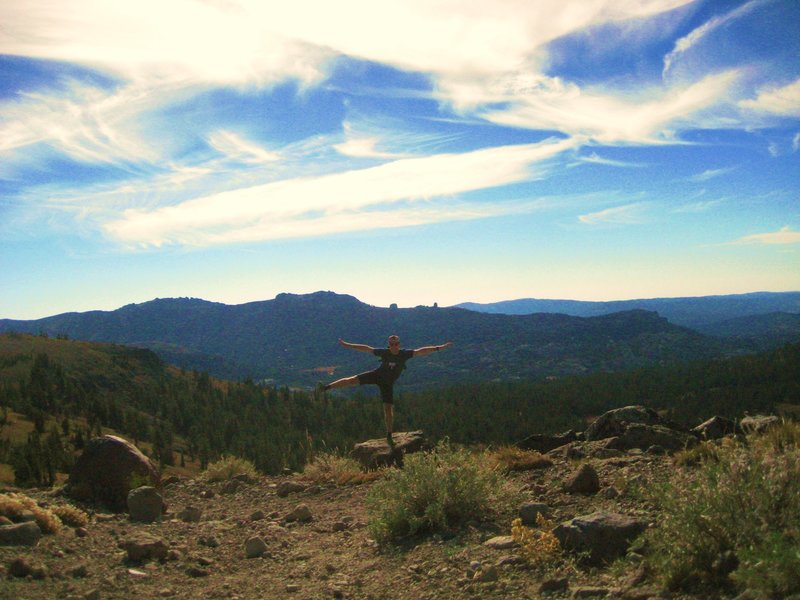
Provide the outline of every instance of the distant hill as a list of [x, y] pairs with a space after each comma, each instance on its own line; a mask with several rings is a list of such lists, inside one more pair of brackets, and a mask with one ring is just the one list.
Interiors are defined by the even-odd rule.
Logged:
[[643, 310], [654, 311], [674, 324], [706, 331], [713, 329], [711, 325], [734, 319], [779, 312], [800, 314], [800, 292], [787, 292], [781, 293], [758, 292], [746, 294], [694, 297], [646, 299], [600, 302], [566, 300], [549, 300], [530, 298], [504, 301], [485, 304], [466, 302], [455, 306], [484, 313], [519, 315], [539, 313], [558, 313], [583, 317], [592, 317], [630, 310]]
[[278, 384], [301, 385], [367, 370], [376, 364], [369, 356], [338, 347], [338, 337], [382, 348], [389, 333], [398, 333], [407, 348], [451, 341], [456, 345], [446, 352], [415, 360], [404, 377], [405, 386], [462, 381], [504, 380], [622, 369], [715, 357], [736, 351], [735, 347], [671, 323], [653, 312], [635, 310], [588, 318], [557, 314], [510, 315], [481, 313], [460, 308], [419, 307], [407, 309], [373, 307], [351, 296], [326, 292], [303, 295], [281, 294], [272, 300], [231, 306], [197, 299], [160, 299], [107, 311], [64, 314], [31, 321], [0, 320], [0, 330], [67, 336], [72, 339], [110, 342], [148, 348], [175, 365], [233, 379], [271, 380]]
[[782, 344], [800, 341], [800, 314], [780, 312], [771, 313], [735, 318], [698, 327], [698, 330], [705, 334], [748, 342], [752, 343], [753, 347], [759, 350], [774, 348]]

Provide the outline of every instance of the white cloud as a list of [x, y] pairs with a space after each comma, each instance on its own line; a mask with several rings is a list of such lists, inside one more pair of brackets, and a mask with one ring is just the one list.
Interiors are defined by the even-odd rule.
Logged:
[[579, 157], [579, 161], [584, 163], [595, 164], [624, 168], [643, 168], [647, 166], [646, 164], [610, 159], [601, 157], [596, 153], [592, 153], [591, 155]]
[[729, 167], [731, 168], [712, 169], [706, 170], [701, 173], [689, 177], [689, 180], [693, 182], [705, 182], [715, 178], [723, 176], [735, 170], [735, 167]]
[[792, 142], [792, 148], [794, 152], [797, 152], [800, 147], [800, 132], [799, 132], [793, 137]]
[[266, 150], [255, 144], [232, 132], [224, 130], [220, 130], [210, 135], [208, 140], [211, 145], [229, 159], [250, 164], [261, 164], [280, 160], [280, 154]]
[[665, 132], [678, 124], [690, 125], [695, 117], [699, 119], [703, 111], [720, 101], [738, 77], [738, 71], [730, 71], [709, 76], [687, 87], [668, 90], [654, 89], [641, 91], [638, 95], [612, 95], [584, 90], [552, 80], [546, 82], [540, 79], [537, 85], [507, 98], [512, 103], [509, 109], [488, 111], [482, 116], [497, 124], [537, 129], [555, 129], [595, 139], [604, 143], [656, 143], [665, 141]]
[[[548, 141], [537, 144], [499, 147], [458, 154], [444, 154], [421, 158], [402, 159], [370, 168], [327, 175], [278, 181], [253, 187], [215, 194], [152, 210], [128, 209], [120, 217], [105, 224], [104, 228], [111, 237], [125, 244], [158, 246], [171, 243], [201, 245], [323, 234], [344, 230], [351, 222], [356, 229], [382, 227], [392, 223], [400, 226], [436, 215], [453, 215], [453, 209], [445, 207], [420, 209], [406, 204], [527, 180], [533, 176], [532, 165], [575, 147], [573, 140]], [[457, 214], [464, 214], [465, 209], [459, 208]]]
[[640, 202], [614, 207], [591, 213], [579, 216], [578, 219], [583, 223], [590, 225], [606, 224], [619, 225], [627, 225], [640, 224], [645, 221], [643, 212], [646, 207], [646, 203]]
[[716, 200], [701, 201], [685, 204], [674, 209], [672, 212], [677, 213], [699, 213], [706, 212], [714, 208], [723, 202], [723, 200]]
[[790, 84], [782, 87], [771, 87], [759, 90], [756, 99], [752, 100], [743, 100], [739, 102], [739, 106], [746, 109], [786, 117], [800, 117], [800, 79], [799, 79]]
[[775, 232], [758, 233], [745, 236], [731, 243], [734, 245], [746, 245], [750, 244], [767, 245], [781, 245], [800, 244], [800, 232], [792, 230], [788, 225]]
[[760, 5], [764, 3], [764, 0], [751, 0], [751, 1], [723, 15], [714, 17], [702, 25], [694, 29], [688, 34], [677, 41], [672, 51], [665, 56], [664, 61], [663, 76], [666, 77], [672, 66], [682, 55], [690, 50], [710, 34], [720, 27], [735, 19], [745, 15]]

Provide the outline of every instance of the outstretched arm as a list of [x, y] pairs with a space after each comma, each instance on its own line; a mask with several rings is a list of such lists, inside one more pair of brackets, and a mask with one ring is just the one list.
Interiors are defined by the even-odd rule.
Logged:
[[374, 349], [368, 345], [351, 343], [347, 342], [342, 339], [339, 339], [339, 344], [344, 347], [367, 353], [373, 353]]
[[440, 345], [422, 347], [417, 349], [413, 350], [414, 356], [424, 356], [433, 352], [448, 348], [453, 345], [452, 342], [447, 342], [447, 343]]

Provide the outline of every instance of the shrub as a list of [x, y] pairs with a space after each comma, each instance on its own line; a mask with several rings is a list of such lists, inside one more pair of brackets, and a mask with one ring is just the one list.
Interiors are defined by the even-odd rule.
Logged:
[[43, 533], [55, 533], [60, 530], [62, 524], [58, 516], [48, 509], [40, 507], [33, 499], [23, 494], [16, 493], [0, 494], [0, 515], [5, 516], [13, 521], [17, 521], [25, 511], [34, 514], [35, 521]]
[[497, 472], [485, 466], [479, 458], [463, 450], [455, 450], [445, 443], [438, 445], [432, 452], [412, 454], [406, 457], [403, 469], [388, 472], [386, 478], [376, 483], [367, 495], [367, 507], [370, 514], [369, 527], [374, 538], [380, 542], [388, 541], [423, 532], [441, 531], [470, 520], [484, 520], [493, 509], [505, 505], [512, 493], [502, 486]]
[[513, 471], [521, 471], [547, 468], [553, 465], [552, 460], [536, 451], [524, 450], [514, 446], [504, 446], [488, 452], [486, 456], [487, 465], [500, 471], [506, 473]]
[[257, 476], [257, 472], [253, 464], [246, 459], [232, 456], [227, 456], [210, 464], [203, 473], [206, 479], [211, 482], [226, 481], [231, 479], [239, 475], [245, 475], [249, 477], [253, 477]]
[[553, 522], [547, 521], [540, 512], [537, 516], [537, 524], [540, 529], [536, 530], [522, 525], [522, 521], [518, 518], [513, 521], [511, 530], [512, 536], [519, 546], [522, 557], [530, 564], [535, 567], [544, 567], [556, 563], [562, 556], [562, 549], [559, 541], [553, 532]]
[[341, 485], [354, 485], [376, 480], [384, 475], [382, 470], [365, 472], [356, 460], [339, 455], [333, 452], [328, 452], [316, 455], [312, 462], [306, 465], [303, 472], [306, 477], [318, 483]]
[[749, 589], [759, 597], [780, 598], [800, 591], [800, 453], [796, 425], [787, 425], [788, 429], [750, 438], [748, 446], [726, 444], [717, 450], [717, 460], [708, 461], [694, 471], [682, 471], [654, 498], [661, 503], [664, 514], [659, 526], [648, 532], [648, 562], [658, 576], [672, 589], [732, 588]]

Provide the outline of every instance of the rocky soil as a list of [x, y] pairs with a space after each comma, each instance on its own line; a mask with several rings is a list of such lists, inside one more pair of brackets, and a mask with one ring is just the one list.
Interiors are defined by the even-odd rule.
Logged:
[[[35, 547], [0, 546], [0, 598], [68, 598], [91, 599], [118, 598], [249, 598], [456, 599], [465, 598], [616, 597], [634, 599], [669, 597], [646, 579], [634, 560], [594, 570], [567, 563], [548, 573], [533, 568], [508, 543], [485, 543], [499, 536], [509, 536], [514, 513], [495, 516], [483, 522], [472, 522], [453, 532], [418, 537], [398, 545], [380, 546], [370, 538], [365, 500], [370, 484], [343, 486], [315, 485], [298, 474], [210, 483], [195, 478], [169, 481], [163, 489], [168, 510], [160, 522], [145, 524], [131, 521], [128, 515], [106, 513], [81, 505], [92, 517], [86, 528], [63, 527], [57, 534], [44, 535]], [[659, 518], [641, 490], [668, 477], [673, 467], [669, 456], [633, 450], [600, 452], [579, 462], [591, 464], [599, 476], [600, 490], [594, 493], [565, 493], [564, 484], [578, 469], [580, 463], [563, 452], [552, 452], [553, 466], [508, 475], [523, 487], [526, 501], [546, 504], [550, 521], [557, 523], [602, 509], [654, 523]], [[48, 491], [24, 492], [42, 504], [66, 502]], [[145, 558], [130, 560], [137, 551]]]

